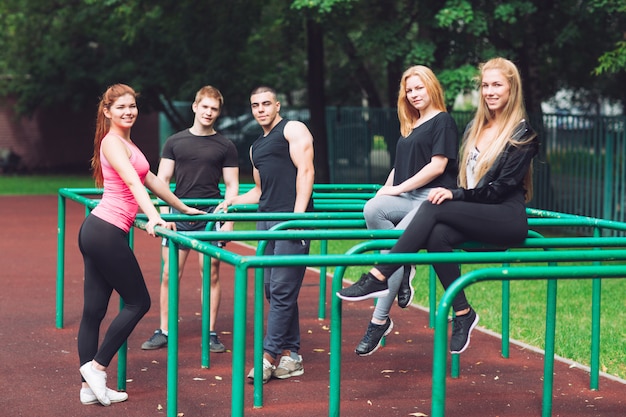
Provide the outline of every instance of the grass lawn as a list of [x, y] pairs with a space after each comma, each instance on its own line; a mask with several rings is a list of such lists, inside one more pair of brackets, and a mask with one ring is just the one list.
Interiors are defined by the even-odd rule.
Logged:
[[[556, 354], [588, 366], [590, 362], [591, 306], [591, 280], [563, 280], [558, 283]], [[600, 366], [602, 371], [626, 379], [626, 335], [623, 324], [626, 320], [626, 279], [607, 279], [602, 281]], [[542, 349], [545, 337], [545, 317], [546, 281], [520, 281], [511, 283], [511, 337]], [[59, 188], [94, 188], [93, 178], [86, 176], [52, 176], [0, 176], [0, 195], [25, 195], [29, 194], [48, 195], [57, 194]], [[467, 298], [481, 317], [479, 325], [499, 333], [501, 329], [501, 282], [484, 282], [467, 288]], [[428, 266], [418, 266], [415, 281], [416, 294], [414, 302], [423, 306], [428, 306]], [[345, 253], [356, 241], [328, 241], [328, 253]], [[348, 267], [345, 278], [356, 280], [369, 267]], [[236, 227], [240, 230], [254, 228], [254, 224], [239, 222]], [[311, 248], [311, 254], [320, 253], [320, 242], [314, 241]], [[463, 267], [464, 273], [482, 265], [469, 265]], [[437, 297], [441, 297], [442, 289], [438, 284]]]

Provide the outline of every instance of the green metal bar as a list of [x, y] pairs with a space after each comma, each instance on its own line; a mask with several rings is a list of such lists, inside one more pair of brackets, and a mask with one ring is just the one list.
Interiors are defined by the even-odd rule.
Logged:
[[[330, 342], [330, 355], [329, 359], [330, 363], [329, 386], [329, 416], [334, 417], [339, 417], [340, 413], [340, 398], [341, 376], [342, 317], [342, 301], [337, 296], [331, 297]], [[345, 272], [346, 266], [338, 266], [335, 270], [331, 284], [331, 290], [333, 294], [341, 290], [342, 286], [342, 278]]]
[[[263, 355], [264, 351], [263, 347], [264, 327], [264, 268], [256, 268], [254, 272], [254, 335], [253, 352], [254, 373], [253, 406], [260, 409], [263, 405]], [[257, 256], [265, 255], [265, 251], [269, 241], [263, 240], [258, 242], [257, 247]]]
[[[599, 277], [592, 280], [592, 296], [591, 311], [592, 315], [591, 332], [591, 347], [590, 370], [590, 390], [599, 390], [600, 355], [601, 311], [601, 287], [602, 281]], [[602, 233], [597, 227], [594, 231], [594, 236], [597, 237]], [[599, 262], [594, 262], [594, 264], [599, 265]]]
[[178, 397], [178, 337], [179, 291], [179, 282], [178, 277], [179, 273], [178, 254], [178, 248], [174, 241], [170, 239], [168, 241], [169, 273], [168, 296], [168, 336], [167, 369], [167, 417], [177, 417]]
[[[326, 312], [327, 286], [326, 284], [327, 280], [327, 268], [325, 265], [320, 267], [319, 290], [320, 295], [318, 301], [318, 320], [324, 320], [326, 317]], [[324, 255], [328, 254], [328, 240], [324, 239], [320, 241], [320, 255]]]
[[64, 291], [65, 253], [65, 243], [66, 221], [66, 200], [63, 195], [59, 194], [58, 199], [57, 224], [57, 269], [56, 292], [56, 328], [62, 329], [64, 325]]
[[201, 306], [201, 314], [202, 318], [201, 325], [201, 368], [210, 368], [210, 321], [211, 299], [211, 264], [212, 258], [208, 255], [200, 253], [198, 255], [203, 257], [202, 285], [201, 294], [202, 301]]
[[[532, 266], [517, 268], [487, 268], [473, 271], [463, 275], [452, 284], [444, 294], [439, 304], [437, 313], [434, 342], [432, 390], [432, 400], [431, 417], [443, 417], [445, 413], [447, 334], [447, 316], [451, 307], [451, 302], [458, 293], [468, 286], [477, 282], [492, 280], [532, 280], [547, 279], [556, 283], [556, 279], [568, 279], [595, 278], [600, 275], [606, 278], [622, 278], [626, 276], [626, 265], [605, 266], [558, 266], [536, 267]], [[548, 302], [555, 304], [556, 288], [549, 290]], [[544, 360], [554, 362], [554, 355], [550, 356], [547, 348]], [[544, 408], [541, 415], [550, 415], [551, 410], [544, 409], [549, 405], [544, 400]], [[544, 380], [553, 377], [545, 375], [551, 367], [545, 365], [544, 370]], [[554, 353], [554, 339], [550, 348]], [[544, 383], [544, 397], [547, 395], [545, 391], [546, 386]], [[546, 340], [546, 348], [551, 342]], [[556, 305], [546, 306], [551, 309]], [[555, 251], [549, 253], [554, 255]]]
[[542, 417], [550, 417], [552, 413], [552, 398], [554, 374], [555, 335], [556, 331], [556, 312], [557, 290], [557, 279], [549, 279], [547, 283], [546, 318], [545, 343], [544, 364], [543, 392], [542, 405]]
[[[237, 264], [235, 267], [234, 290], [233, 338], [232, 386], [231, 405], [231, 416], [244, 417], [244, 396], [246, 335], [247, 311], [246, 313], [248, 284], [247, 279], [247, 269], [245, 264]], [[255, 326], [257, 321], [255, 318]]]
[[[509, 358], [510, 354], [510, 284], [510, 280], [502, 280], [502, 307], [501, 305], [502, 312], [502, 320], [501, 324], [502, 332], [501, 347], [502, 353], [502, 357]], [[510, 264], [504, 262], [503, 267], [507, 268], [510, 267]]]

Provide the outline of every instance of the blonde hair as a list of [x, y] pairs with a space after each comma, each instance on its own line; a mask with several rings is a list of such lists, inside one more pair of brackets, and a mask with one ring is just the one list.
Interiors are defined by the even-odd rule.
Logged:
[[93, 156], [91, 160], [92, 173], [97, 187], [103, 187], [103, 178], [100, 155], [101, 142], [110, 129], [110, 120], [104, 114], [104, 109], [110, 109], [115, 101], [128, 93], [136, 99], [138, 95], [130, 86], [123, 84], [115, 84], [107, 88], [102, 96], [99, 103], [96, 121], [96, 125], [94, 139], [94, 149]]
[[405, 137], [409, 135], [415, 124], [420, 117], [420, 112], [409, 103], [406, 92], [406, 84], [409, 77], [418, 76], [424, 85], [431, 100], [431, 105], [439, 111], [446, 112], [445, 102], [443, 89], [439, 81], [431, 69], [425, 66], [417, 65], [409, 68], [403, 73], [400, 84], [398, 96], [397, 110], [401, 134]]
[[[521, 140], [516, 131], [520, 128], [520, 123], [528, 118], [524, 104], [521, 80], [518, 68], [508, 59], [497, 57], [479, 65], [479, 86], [485, 72], [489, 70], [498, 70], [506, 79], [510, 88], [508, 100], [499, 116], [498, 130], [494, 139], [489, 146], [481, 150], [476, 167], [476, 181], [478, 182], [494, 164], [507, 145], [519, 146], [532, 141], [537, 134], [533, 134]], [[459, 175], [459, 185], [467, 189], [467, 177], [465, 167], [468, 161], [470, 150], [474, 149], [479, 138], [485, 129], [495, 118], [494, 112], [490, 111], [485, 100], [481, 99], [474, 118], [467, 130], [464, 137], [460, 152], [461, 153]], [[524, 180], [524, 187], [526, 191], [526, 202], [532, 198], [532, 162]]]

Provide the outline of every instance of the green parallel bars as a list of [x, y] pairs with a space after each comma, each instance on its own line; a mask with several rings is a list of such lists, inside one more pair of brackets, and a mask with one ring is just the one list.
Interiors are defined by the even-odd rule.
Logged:
[[451, 303], [456, 294], [468, 286], [480, 281], [493, 280], [531, 280], [548, 279], [546, 338], [546, 343], [544, 371], [544, 383], [542, 413], [544, 417], [551, 415], [554, 354], [554, 338], [556, 307], [556, 279], [575, 279], [586, 278], [597, 279], [598, 274], [608, 278], [622, 278], [626, 276], [626, 265], [614, 266], [556, 266], [538, 267], [532, 266], [516, 268], [490, 268], [473, 271], [462, 276], [453, 283], [444, 294], [437, 311], [434, 342], [431, 417], [441, 417], [445, 415], [447, 336], [447, 316], [451, 307]]
[[[326, 264], [330, 264], [324, 262], [312, 259], [308, 259], [309, 262], [305, 263], [308, 264], [315, 264], [316, 262], [320, 262]], [[243, 361], [241, 366], [242, 370], [239, 374], [241, 376], [242, 382], [244, 378], [243, 369]], [[541, 245], [545, 246], [546, 242], [547, 241], [542, 239]], [[590, 246], [590, 242], [588, 240], [585, 244], [585, 246]], [[234, 385], [233, 389], [233, 393], [235, 397], [236, 390]], [[472, 260], [471, 263], [477, 263], [482, 261], [480, 261], [476, 262], [476, 260]], [[244, 347], [245, 345], [245, 334], [243, 335], [244, 339]], [[334, 380], [331, 374], [331, 380], [331, 381], [335, 381]], [[339, 282], [339, 288], [341, 288], [341, 284]], [[331, 353], [331, 362], [333, 358]], [[234, 359], [233, 365], [235, 366], [235, 361]], [[177, 261], [173, 263], [177, 265]], [[354, 264], [353, 262], [349, 262], [350, 264]], [[336, 358], [336, 359], [340, 361], [340, 358]], [[331, 340], [332, 338], [332, 333], [331, 331]], [[332, 365], [331, 367], [331, 372], [332, 374]], [[245, 325], [245, 320], [244, 322], [244, 327]], [[232, 381], [235, 382], [235, 379]], [[426, 263], [430, 263], [432, 262], [428, 262]], [[360, 264], [362, 263], [358, 263], [356, 264]], [[340, 334], [340, 330], [338, 333]], [[485, 259], [482, 260], [485, 261]], [[368, 263], [370, 263], [369, 260]], [[335, 299], [335, 297], [332, 298]], [[235, 410], [235, 408], [232, 409]]]

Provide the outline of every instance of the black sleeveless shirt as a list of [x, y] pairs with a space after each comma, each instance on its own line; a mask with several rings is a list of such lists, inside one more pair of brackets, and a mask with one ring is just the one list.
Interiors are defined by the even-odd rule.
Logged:
[[[265, 136], [261, 135], [252, 145], [251, 150], [252, 163], [259, 172], [262, 192], [259, 202], [259, 212], [293, 212], [296, 196], [296, 180], [297, 170], [292, 161], [289, 152], [289, 144], [284, 135], [284, 128], [289, 120], [283, 119]], [[306, 211], [313, 211], [313, 203], [311, 198]]]

